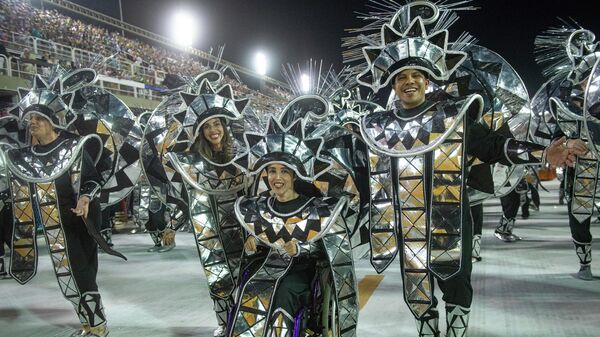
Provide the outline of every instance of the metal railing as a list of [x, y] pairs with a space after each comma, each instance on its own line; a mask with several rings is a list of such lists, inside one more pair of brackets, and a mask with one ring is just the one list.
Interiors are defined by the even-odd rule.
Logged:
[[[74, 47], [69, 46], [49, 40], [27, 36], [13, 32], [7, 32], [10, 39], [2, 41], [9, 50], [22, 51], [26, 48], [37, 56], [48, 56], [49, 59], [56, 59], [61, 61], [72, 62], [78, 67], [87, 66], [104, 57], [100, 54]], [[136, 79], [147, 84], [156, 85], [162, 81], [166, 75], [165, 71], [158, 70], [135, 63], [123, 57], [117, 57], [107, 61], [103, 68], [110, 70], [112, 76], [132, 80]]]
[[[144, 87], [144, 84], [138, 82], [128, 81], [132, 84], [124, 84], [122, 80], [112, 78], [105, 76], [99, 76], [95, 85], [116, 94], [157, 101], [160, 101], [162, 97], [151, 90]], [[0, 59], [6, 59], [6, 65], [0, 69], [0, 72], [4, 72], [8, 76], [31, 80], [36, 74], [47, 75], [51, 69], [50, 67], [45, 67], [38, 64], [34, 64], [18, 57], [12, 57], [7, 58], [2, 55]]]
[[[176, 50], [181, 50], [181, 47], [173, 43], [172, 40], [160, 35], [122, 21], [66, 0], [40, 0], [44, 3], [49, 4], [74, 12], [78, 14], [128, 32]], [[237, 71], [265, 81], [267, 83], [285, 88], [290, 88], [287, 84], [272, 78], [258, 74], [256, 71], [218, 58], [213, 55], [192, 47], [184, 49], [184, 51], [199, 58], [213, 62], [219, 61], [221, 64], [226, 65]]]

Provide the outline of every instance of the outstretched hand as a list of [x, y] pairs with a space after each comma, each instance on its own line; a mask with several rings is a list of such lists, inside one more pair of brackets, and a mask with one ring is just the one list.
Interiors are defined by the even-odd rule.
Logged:
[[587, 151], [587, 147], [581, 139], [572, 139], [568, 140], [564, 137], [562, 137], [554, 141], [546, 148], [546, 159], [549, 164], [556, 167], [565, 165], [570, 166], [574, 166], [577, 156], [584, 155]]

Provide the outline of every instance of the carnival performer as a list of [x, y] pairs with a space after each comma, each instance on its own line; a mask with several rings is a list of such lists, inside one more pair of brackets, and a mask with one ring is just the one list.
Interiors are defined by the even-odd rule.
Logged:
[[[14, 228], [10, 272], [14, 279], [23, 284], [34, 276], [37, 254], [35, 243], [35, 226], [39, 224], [44, 230], [59, 285], [66, 299], [72, 303], [81, 322], [81, 328], [71, 336], [106, 336], [108, 332], [104, 310], [96, 279], [98, 267], [97, 244], [111, 254], [124, 257], [110, 249], [96, 230], [100, 222], [100, 205], [99, 198], [102, 179], [96, 169], [96, 162], [100, 157], [99, 149], [104, 149], [100, 137], [92, 135], [82, 136], [67, 131], [76, 118], [71, 108], [72, 93], [62, 95], [50, 88], [60, 88], [60, 82], [54, 82], [48, 86], [42, 78], [37, 77], [33, 91], [20, 91], [21, 99], [18, 112], [20, 121], [28, 126], [34, 145], [23, 148], [7, 150], [6, 155], [10, 185], [13, 198]], [[82, 71], [55, 81], [74, 81], [95, 78], [93, 71]], [[96, 149], [96, 153], [89, 153], [89, 148]]]
[[269, 122], [264, 134], [246, 133], [246, 141], [249, 147], [249, 156], [237, 162], [242, 167], [246, 167], [250, 175], [261, 175], [255, 181], [260, 186], [266, 179], [265, 190], [256, 189], [257, 196], [238, 198], [235, 209], [236, 215], [249, 235], [245, 243], [247, 258], [250, 262], [245, 264], [228, 336], [244, 336], [252, 331], [258, 331], [256, 337], [277, 336], [287, 337], [317, 335], [344, 336], [355, 336], [358, 313], [356, 288], [350, 234], [343, 215], [349, 200], [344, 196], [338, 198], [327, 196], [316, 185], [317, 178], [332, 168], [331, 161], [322, 155], [323, 138], [307, 139], [305, 135], [305, 120], [298, 119], [285, 128], [273, 117]]
[[[549, 108], [557, 124], [553, 138], [567, 137], [566, 147], [587, 149], [589, 145], [589, 133], [585, 123], [586, 113], [583, 108], [584, 97], [592, 68], [600, 57], [600, 48], [594, 34], [575, 23], [563, 22], [562, 26], [549, 29], [536, 37], [535, 44], [536, 60], [540, 65], [545, 65], [544, 74], [549, 77], [554, 89], [548, 100]], [[580, 267], [576, 277], [583, 280], [593, 280], [591, 268], [591, 248], [592, 236], [590, 230], [591, 217], [593, 212], [594, 198], [598, 173], [598, 159], [592, 151], [587, 152], [578, 156], [573, 168], [567, 168], [564, 177], [569, 217], [569, 224], [576, 253], [579, 259]]]
[[[571, 163], [578, 151], [563, 148], [564, 139], [555, 142], [546, 149], [541, 145], [513, 139], [494, 132], [479, 122], [483, 106], [482, 96], [474, 95], [454, 97], [443, 91], [436, 91], [426, 95], [431, 81], [445, 81], [467, 57], [466, 53], [451, 49], [447, 41], [448, 30], [429, 31], [424, 27], [448, 27], [437, 21], [439, 17], [448, 19], [449, 15], [439, 15], [440, 9], [430, 2], [415, 2], [400, 10], [389, 23], [382, 24], [379, 45], [363, 48], [368, 67], [357, 76], [358, 82], [376, 91], [390, 84], [398, 100], [391, 111], [373, 113], [362, 120], [361, 131], [372, 152], [391, 159], [389, 174], [393, 188], [388, 192], [390, 197], [382, 206], [392, 207], [395, 217], [389, 216], [389, 222], [372, 223], [372, 258], [378, 271], [385, 269], [400, 250], [405, 300], [416, 319], [419, 336], [439, 336], [437, 302], [434, 293], [434, 278], [442, 292], [446, 307], [447, 337], [466, 336], [472, 299], [471, 274], [472, 225], [466, 188], [469, 155], [489, 164], [500, 162], [505, 165], [538, 164], [545, 160], [555, 164]], [[423, 16], [411, 17], [414, 12]]]
[[[239, 268], [243, 250], [243, 240], [240, 226], [235, 217], [233, 206], [236, 199], [246, 191], [248, 182], [242, 171], [232, 163], [241, 147], [241, 141], [244, 128], [243, 113], [248, 103], [247, 99], [235, 99], [230, 85], [224, 85], [215, 91], [211, 83], [221, 83], [222, 75], [219, 71], [211, 70], [198, 76], [186, 92], [182, 91], [171, 96], [155, 110], [145, 131], [147, 144], [154, 144], [152, 158], [161, 158], [162, 172], [145, 170], [150, 183], [160, 197], [160, 188], [155, 188], [156, 182], [167, 176], [164, 172], [172, 172], [168, 181], [168, 197], [161, 196], [161, 201], [175, 204], [178, 209], [185, 210], [193, 228], [198, 252], [206, 277], [218, 324], [213, 336], [224, 336], [228, 320], [227, 314], [233, 304], [233, 293], [238, 283]], [[163, 237], [163, 245], [173, 244], [177, 228], [166, 228]], [[173, 146], [164, 145], [177, 138]], [[153, 137], [164, 131], [165, 137]], [[171, 107], [175, 107], [176, 113], [172, 114]], [[159, 119], [163, 121], [157, 124], [153, 121]], [[157, 141], [166, 141], [162, 145]], [[165, 120], [168, 127], [164, 128]]]
[[[385, 109], [377, 104], [361, 97], [356, 82], [351, 73], [345, 68], [339, 73], [329, 72], [324, 81], [332, 84], [324, 92], [324, 96], [331, 102], [333, 107], [328, 116], [329, 120], [347, 130], [346, 135], [341, 135], [326, 142], [325, 151], [334, 161], [345, 163], [356, 187], [356, 196], [361, 200], [356, 210], [359, 219], [357, 225], [347, 224], [349, 228], [353, 228], [351, 235], [352, 247], [355, 258], [361, 258], [369, 253], [369, 216], [370, 194], [370, 183], [377, 185], [378, 181], [370, 181], [370, 175], [368, 149], [360, 133], [360, 121], [363, 116], [376, 111], [381, 111]], [[347, 153], [345, 158], [339, 158], [341, 153]], [[329, 135], [334, 133], [335, 128], [330, 128]], [[334, 151], [326, 151], [330, 147]], [[338, 144], [337, 146], [327, 144]], [[344, 147], [339, 144], [346, 144]]]

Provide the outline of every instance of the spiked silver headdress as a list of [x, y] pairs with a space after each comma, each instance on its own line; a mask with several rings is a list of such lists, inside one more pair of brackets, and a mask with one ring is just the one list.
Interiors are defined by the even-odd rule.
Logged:
[[81, 69], [68, 73], [63, 69], [56, 65], [50, 77], [44, 79], [41, 75], [36, 75], [33, 81], [33, 89], [27, 89], [19, 88], [18, 91], [20, 99], [18, 106], [18, 118], [23, 122], [28, 122], [33, 113], [41, 115], [48, 119], [55, 128], [65, 130], [75, 121], [76, 117], [71, 108], [74, 92], [83, 87], [93, 84], [96, 78], [96, 72], [92, 69]]
[[374, 92], [388, 85], [395, 75], [408, 68], [421, 70], [426, 72], [436, 79], [441, 80], [447, 80], [450, 76], [466, 58], [466, 53], [459, 51], [453, 51], [448, 49], [448, 30], [441, 30], [427, 36], [423, 20], [417, 16], [403, 33], [396, 31], [391, 24], [384, 24], [381, 29], [381, 46], [363, 48], [364, 56], [367, 62], [367, 68], [357, 76], [357, 81], [366, 86], [371, 87]]
[[595, 63], [600, 57], [600, 43], [596, 41], [595, 34], [592, 32], [583, 28], [575, 21], [569, 22], [563, 20], [561, 26], [551, 28], [538, 35], [535, 40], [535, 58], [537, 63], [544, 66], [543, 73], [545, 77], [563, 76], [575, 84], [579, 83], [586, 79]]
[[477, 7], [465, 5], [471, 0], [459, 1], [442, 1], [434, 2], [421, 0], [415, 1], [407, 1], [404, 5], [392, 0], [372, 0], [370, 6], [376, 10], [358, 17], [371, 22], [364, 27], [347, 30], [355, 36], [344, 38], [342, 46], [348, 49], [343, 54], [344, 62], [349, 63], [366, 60], [366, 66], [364, 63], [353, 66], [352, 70], [359, 74], [357, 78], [358, 82], [371, 88], [376, 92], [390, 82], [394, 75], [407, 68], [419, 69], [426, 72], [437, 80], [446, 80], [467, 56], [460, 50], [469, 44], [470, 36], [462, 36], [458, 39], [463, 42], [449, 46], [447, 29], [458, 20], [457, 10], [473, 10]]
[[326, 72], [323, 69], [323, 61], [318, 62], [314, 60], [309, 60], [303, 69], [300, 65], [294, 66], [289, 64], [283, 68], [282, 73], [290, 87], [295, 98], [288, 102], [279, 115], [279, 120], [282, 126], [287, 127], [293, 124], [299, 119], [308, 120], [324, 120], [333, 110], [332, 102], [328, 98], [329, 85], [327, 79], [328, 74], [333, 72], [331, 65]]
[[183, 92], [179, 93], [182, 99], [186, 109], [174, 115], [175, 119], [180, 122], [183, 127], [178, 137], [178, 142], [188, 142], [188, 148], [192, 145], [200, 133], [202, 125], [211, 118], [222, 117], [227, 121], [238, 120], [242, 120], [242, 114], [248, 105], [249, 99], [234, 99], [232, 87], [228, 84], [223, 86], [216, 91], [212, 86], [208, 78], [204, 78], [198, 90], [198, 94], [191, 94]]
[[327, 159], [320, 156], [324, 141], [322, 138], [313, 138], [309, 139], [305, 138], [305, 125], [306, 121], [302, 119], [295, 120], [290, 126], [285, 127], [276, 119], [272, 117], [268, 123], [266, 132], [261, 134], [246, 132], [244, 136], [248, 153], [235, 162], [237, 165], [245, 169], [252, 175], [258, 174], [270, 164], [281, 164], [293, 169], [299, 178], [308, 181], [312, 181], [325, 172], [330, 168], [331, 162]]

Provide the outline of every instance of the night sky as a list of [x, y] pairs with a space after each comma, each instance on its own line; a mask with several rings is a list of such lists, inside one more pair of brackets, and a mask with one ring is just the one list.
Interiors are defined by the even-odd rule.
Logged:
[[[322, 60], [327, 64], [333, 63], [338, 69], [342, 66], [340, 39], [345, 35], [344, 29], [361, 26], [361, 20], [356, 19], [355, 11], [367, 12], [367, 1], [343, 0], [209, 0], [183, 1], [152, 0], [122, 0], [124, 21], [163, 35], [169, 35], [169, 21], [175, 8], [185, 9], [198, 18], [200, 31], [195, 47], [205, 50], [226, 43], [224, 58], [244, 66], [253, 68], [253, 57], [258, 50], [264, 51], [270, 58], [269, 76], [280, 78], [280, 65], [284, 63], [303, 63], [310, 58]], [[454, 39], [463, 31], [468, 31], [478, 39], [480, 44], [497, 52], [510, 62], [521, 75], [532, 94], [542, 82], [541, 69], [533, 60], [533, 43], [535, 35], [550, 26], [558, 24], [557, 17], [576, 19], [583, 27], [600, 34], [600, 12], [593, 7], [597, 1], [585, 0], [560, 1], [556, 0], [539, 1], [527, 0], [479, 0], [472, 3], [482, 8], [476, 11], [460, 12], [461, 20], [450, 29], [450, 40]], [[118, 0], [95, 1], [91, 0], [70, 0], [118, 18]]]

